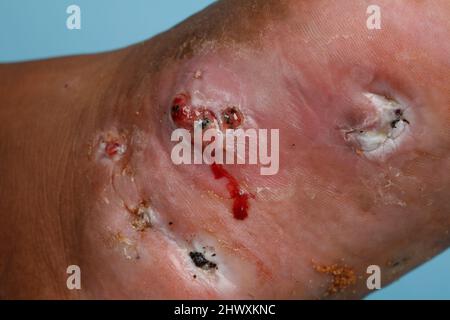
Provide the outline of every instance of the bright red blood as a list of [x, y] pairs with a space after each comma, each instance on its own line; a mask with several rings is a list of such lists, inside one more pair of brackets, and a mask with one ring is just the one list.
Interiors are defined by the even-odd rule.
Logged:
[[107, 142], [105, 148], [105, 153], [110, 157], [112, 157], [118, 154], [121, 147], [121, 145], [117, 142]]
[[241, 188], [238, 181], [220, 164], [213, 163], [211, 166], [211, 169], [214, 175], [215, 179], [227, 178], [228, 182], [226, 186], [230, 195], [233, 200], [233, 214], [234, 218], [240, 220], [244, 220], [248, 215], [248, 210], [249, 206], [248, 204], [249, 194], [244, 192]]

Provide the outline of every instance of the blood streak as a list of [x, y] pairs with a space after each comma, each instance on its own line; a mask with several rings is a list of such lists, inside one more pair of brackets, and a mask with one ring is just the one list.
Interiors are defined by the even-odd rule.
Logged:
[[244, 220], [248, 215], [248, 210], [249, 206], [248, 202], [249, 198], [249, 194], [242, 190], [239, 183], [223, 166], [219, 164], [214, 163], [211, 165], [211, 169], [214, 175], [215, 179], [227, 178], [228, 182], [226, 186], [228, 191], [230, 195], [233, 200], [233, 205], [232, 209], [234, 218], [240, 220]]

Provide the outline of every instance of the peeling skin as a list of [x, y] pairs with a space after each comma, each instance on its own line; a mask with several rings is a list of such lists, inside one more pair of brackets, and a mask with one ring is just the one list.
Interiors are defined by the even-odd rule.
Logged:
[[133, 217], [132, 226], [138, 231], [143, 231], [151, 227], [152, 227], [152, 221], [154, 220], [154, 216], [155, 214], [151, 208], [147, 201], [142, 201], [137, 208], [129, 209], [129, 210]]
[[405, 115], [408, 109], [396, 101], [377, 94], [369, 93], [364, 93], [364, 96], [369, 100], [374, 112], [373, 118], [364, 120], [363, 125], [346, 132], [345, 133], [345, 139], [356, 146], [356, 151], [362, 153], [369, 158], [374, 159], [382, 159], [394, 152], [404, 143], [404, 135], [408, 135], [409, 127], [411, 125], [410, 121], [406, 119]]
[[112, 236], [111, 240], [113, 248], [118, 250], [127, 260], [136, 260], [140, 258], [136, 242], [124, 236], [121, 232], [118, 232]]

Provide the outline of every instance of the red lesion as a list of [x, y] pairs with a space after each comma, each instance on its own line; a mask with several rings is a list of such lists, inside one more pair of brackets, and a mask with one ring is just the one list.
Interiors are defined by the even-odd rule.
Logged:
[[216, 126], [217, 122], [215, 114], [211, 111], [205, 108], [201, 108], [200, 110], [196, 111], [195, 112], [195, 121], [197, 121], [203, 130], [206, 130], [212, 127]]
[[113, 141], [109, 142], [107, 142], [105, 146], [105, 154], [110, 157], [113, 157], [117, 155], [121, 152], [122, 148], [121, 144], [117, 142]]
[[198, 107], [196, 108], [191, 105], [191, 99], [189, 95], [185, 93], [181, 93], [176, 95], [172, 102], [171, 111], [171, 116], [174, 123], [177, 127], [186, 129], [193, 130], [195, 124], [200, 125], [204, 131], [205, 130], [217, 125], [217, 120], [216, 116], [214, 112], [204, 107]]
[[171, 111], [171, 115], [172, 119], [177, 127], [185, 128], [188, 129], [193, 127], [194, 121], [194, 117], [195, 115], [193, 109], [190, 104], [190, 95], [183, 93], [176, 95], [172, 102]]
[[[192, 131], [195, 125], [201, 125], [202, 129], [206, 130], [212, 127], [218, 127], [218, 121], [214, 112], [205, 107], [193, 107], [191, 104], [191, 98], [189, 94], [185, 93], [180, 93], [175, 96], [172, 102], [171, 109], [171, 117], [174, 123], [177, 127], [187, 129]], [[242, 189], [237, 179], [230, 174], [222, 165], [214, 163], [210, 166], [215, 179], [219, 179], [224, 178], [228, 180], [226, 186], [229, 194], [233, 201], [232, 209], [234, 218], [239, 220], [243, 220], [248, 217], [249, 201], [251, 195]], [[221, 123], [223, 129], [234, 129], [240, 127], [243, 122], [243, 116], [239, 109], [235, 107], [226, 107], [221, 114]]]
[[225, 129], [233, 129], [237, 128], [241, 126], [244, 120], [243, 115], [237, 107], [231, 106], [233, 107], [228, 107], [224, 110], [222, 112], [221, 119], [223, 128]]
[[217, 179], [225, 178], [229, 181], [226, 186], [231, 198], [233, 199], [233, 205], [232, 209], [234, 218], [238, 220], [243, 220], [248, 217], [248, 212], [249, 206], [248, 202], [250, 195], [241, 188], [239, 183], [236, 178], [231, 175], [222, 165], [215, 163], [211, 164], [211, 169], [216, 180]]
[[112, 160], [118, 160], [126, 151], [125, 138], [115, 134], [109, 133], [100, 139], [98, 147], [100, 152], [102, 156], [108, 158]]

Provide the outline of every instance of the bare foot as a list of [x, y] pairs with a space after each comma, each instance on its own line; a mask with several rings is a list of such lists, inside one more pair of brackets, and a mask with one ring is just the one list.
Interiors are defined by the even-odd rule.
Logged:
[[[450, 130], [450, 43], [450, 5], [445, 1], [379, 1], [383, 13], [382, 30], [368, 30], [365, 23], [368, 1], [327, 2], [271, 1], [221, 1], [166, 33], [140, 44], [113, 53], [0, 66], [1, 176], [0, 297], [11, 298], [355, 298], [367, 295], [366, 270], [369, 265], [381, 266], [383, 286], [449, 246]], [[225, 177], [209, 165], [175, 165], [171, 159], [173, 130], [191, 123], [188, 114], [207, 127], [252, 129], [279, 129], [280, 170], [274, 175], [260, 175], [261, 165], [224, 165]], [[67, 265], [78, 264], [82, 271], [82, 291], [70, 291], [66, 289]]]

